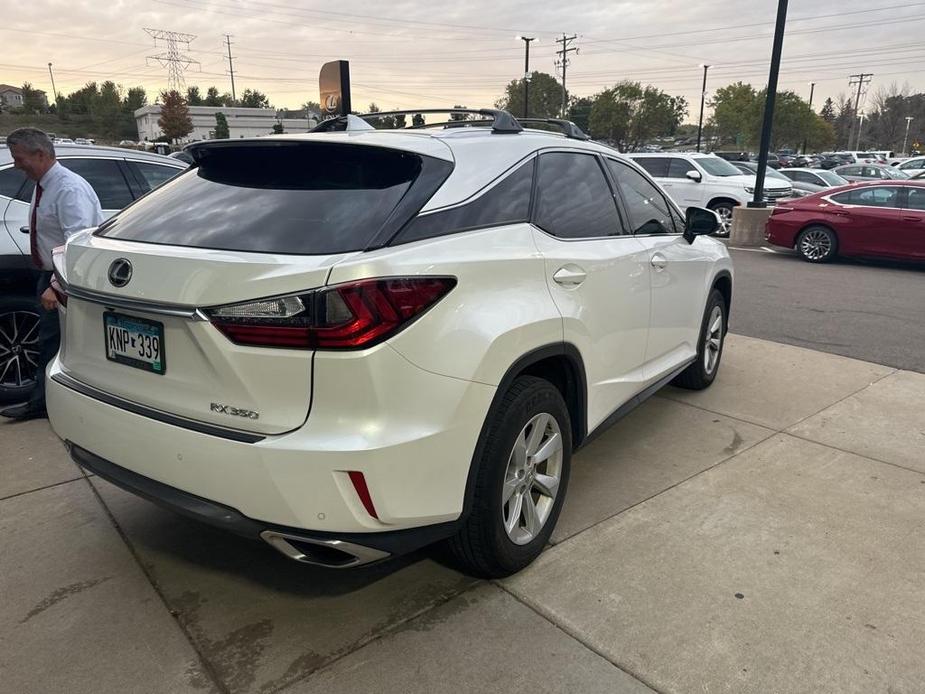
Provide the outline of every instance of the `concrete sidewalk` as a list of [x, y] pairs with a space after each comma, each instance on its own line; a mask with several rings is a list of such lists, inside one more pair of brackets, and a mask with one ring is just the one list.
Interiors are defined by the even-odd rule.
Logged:
[[925, 690], [925, 375], [730, 334], [719, 380], [702, 394], [666, 389], [576, 455], [567, 503], [549, 549], [531, 568], [504, 582], [477, 582], [441, 564], [432, 551], [355, 572], [331, 572], [293, 564], [269, 549], [175, 516], [79, 471], [43, 422], [0, 425], [0, 690], [7, 692], [455, 692], [885, 692], [908, 694]]

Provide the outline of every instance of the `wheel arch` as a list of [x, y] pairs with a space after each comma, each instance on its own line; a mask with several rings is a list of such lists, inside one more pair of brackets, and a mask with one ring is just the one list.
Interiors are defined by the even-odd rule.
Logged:
[[814, 227], [824, 227], [833, 233], [837, 243], [841, 241], [837, 229], [831, 224], [827, 222], [814, 220], [804, 224], [795, 232], [793, 239], [793, 248], [796, 249], [800, 236], [808, 229]]
[[495, 416], [507, 390], [518, 376], [529, 375], [549, 380], [562, 394], [570, 416], [573, 450], [579, 446], [587, 436], [587, 378], [583, 360], [577, 347], [568, 342], [559, 342], [536, 348], [518, 358], [507, 370], [500, 381], [484, 420], [473, 454], [467, 479], [463, 507], [460, 520], [466, 518], [471, 510], [480, 463], [486, 442], [486, 430], [485, 423]]
[[722, 203], [728, 203], [735, 207], [741, 206], [741, 203], [733, 198], [726, 196], [720, 195], [713, 198], [707, 203], [707, 207], [711, 209], [715, 205]]
[[731, 272], [727, 270], [720, 270], [713, 279], [711, 286], [711, 291], [714, 289], [718, 290], [724, 298], [726, 305], [726, 317], [725, 332], [728, 332], [731, 313], [733, 284]]

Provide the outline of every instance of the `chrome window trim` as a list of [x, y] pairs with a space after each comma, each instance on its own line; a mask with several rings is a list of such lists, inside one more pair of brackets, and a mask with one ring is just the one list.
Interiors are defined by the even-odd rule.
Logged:
[[70, 297], [109, 307], [121, 308], [138, 312], [184, 318], [193, 321], [209, 321], [204, 313], [197, 307], [192, 307], [168, 304], [161, 304], [118, 296], [71, 286], [59, 276], [58, 280], [66, 294]]

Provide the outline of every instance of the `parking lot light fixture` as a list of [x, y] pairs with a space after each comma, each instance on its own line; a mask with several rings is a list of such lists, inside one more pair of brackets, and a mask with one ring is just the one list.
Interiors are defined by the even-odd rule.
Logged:
[[524, 101], [523, 118], [529, 118], [529, 79], [530, 75], [529, 66], [529, 51], [531, 42], [537, 40], [535, 37], [527, 37], [519, 35], [514, 38], [524, 41], [525, 47], [524, 87]]
[[699, 66], [703, 68], [703, 81], [701, 99], [700, 114], [698, 128], [698, 132], [696, 149], [697, 153], [701, 151], [701, 146], [703, 123], [706, 89], [707, 74], [708, 70], [711, 66], [704, 64]]
[[915, 119], [911, 116], [905, 117], [906, 122], [906, 126], [903, 145], [902, 152], [903, 156], [908, 156], [908, 152], [907, 148], [909, 132], [911, 121]]

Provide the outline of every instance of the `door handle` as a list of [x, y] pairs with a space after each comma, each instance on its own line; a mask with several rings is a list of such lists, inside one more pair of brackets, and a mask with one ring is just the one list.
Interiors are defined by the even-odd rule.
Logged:
[[19, 230], [21, 233], [28, 234], [30, 233], [30, 227], [28, 226], [21, 226]]
[[586, 273], [579, 267], [573, 265], [560, 268], [554, 273], [553, 277], [554, 281], [561, 285], [568, 286], [579, 286], [586, 278]]
[[655, 253], [651, 258], [650, 263], [652, 267], [659, 271], [664, 270], [668, 263], [667, 259], [663, 255], [659, 253]]
[[902, 220], [904, 221], [911, 222], [918, 222], [922, 221], [922, 218], [914, 216], [902, 216]]

